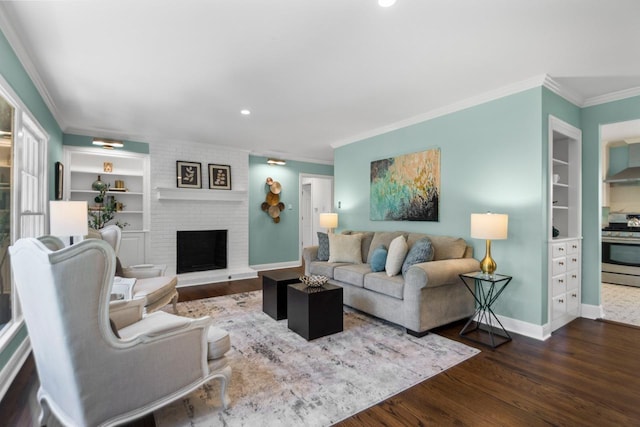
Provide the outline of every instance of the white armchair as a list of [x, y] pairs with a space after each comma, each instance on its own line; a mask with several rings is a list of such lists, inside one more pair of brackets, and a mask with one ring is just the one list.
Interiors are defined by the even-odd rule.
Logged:
[[[21, 239], [10, 248], [12, 269], [32, 347], [40, 383], [38, 399], [42, 407], [40, 423], [45, 424], [52, 414], [64, 425], [108, 426], [124, 423], [144, 415], [194, 390], [204, 383], [216, 378], [221, 380], [222, 407], [230, 405], [226, 388], [231, 376], [231, 370], [224, 355], [230, 346], [227, 332], [211, 326], [211, 318], [190, 319], [158, 311], [143, 317], [143, 299], [113, 303], [110, 310], [109, 301], [115, 266], [115, 255], [111, 246], [102, 240], [90, 239], [54, 252], [35, 238]], [[110, 314], [116, 329], [110, 326]]]

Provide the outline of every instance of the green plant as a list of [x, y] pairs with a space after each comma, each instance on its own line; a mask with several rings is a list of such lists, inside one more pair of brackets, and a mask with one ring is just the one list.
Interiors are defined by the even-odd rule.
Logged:
[[[107, 184], [100, 190], [98, 195], [94, 199], [97, 205], [89, 207], [88, 212], [88, 224], [92, 229], [99, 230], [106, 226], [109, 222], [113, 220], [117, 211], [117, 202], [114, 196], [106, 197], [106, 194], [109, 190], [111, 184]], [[129, 225], [129, 223], [117, 221], [115, 223], [118, 227], [123, 228]]]

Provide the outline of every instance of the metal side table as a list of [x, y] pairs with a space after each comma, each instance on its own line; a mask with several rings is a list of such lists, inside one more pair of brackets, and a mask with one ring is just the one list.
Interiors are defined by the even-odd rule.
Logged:
[[[474, 296], [476, 303], [476, 310], [474, 314], [467, 322], [460, 332], [459, 335], [464, 337], [472, 341], [495, 348], [507, 342], [511, 341], [511, 337], [492, 310], [492, 306], [512, 279], [511, 276], [496, 274], [490, 276], [480, 272], [459, 275], [467, 288]], [[470, 284], [472, 280], [474, 284]]]

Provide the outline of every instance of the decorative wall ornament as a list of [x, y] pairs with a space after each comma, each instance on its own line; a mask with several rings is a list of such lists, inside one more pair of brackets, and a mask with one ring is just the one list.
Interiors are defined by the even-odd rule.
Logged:
[[208, 164], [209, 174], [209, 189], [216, 189], [231, 190], [231, 173], [229, 165]]
[[177, 161], [177, 188], [202, 188], [201, 179], [201, 163], [195, 162]]
[[423, 221], [439, 221], [440, 173], [440, 148], [428, 150], [375, 161], [371, 162], [370, 181], [370, 220]]
[[261, 204], [261, 209], [265, 212], [272, 218], [275, 223], [280, 223], [280, 212], [284, 210], [285, 206], [284, 203], [280, 202], [280, 195], [282, 188], [280, 182], [274, 181], [271, 177], [267, 177], [266, 182], [266, 187], [268, 191], [266, 195], [266, 200]]

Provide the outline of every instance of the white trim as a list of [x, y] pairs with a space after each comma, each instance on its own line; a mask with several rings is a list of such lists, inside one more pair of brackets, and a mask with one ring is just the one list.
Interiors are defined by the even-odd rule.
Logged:
[[287, 268], [296, 268], [302, 265], [301, 259], [297, 261], [292, 261], [276, 263], [253, 265], [249, 266], [253, 269], [257, 271], [264, 271], [280, 269]]
[[21, 41], [13, 26], [5, 8], [4, 2], [0, 2], [0, 27], [11, 47], [46, 105], [61, 129], [65, 127], [65, 122], [61, 116], [45, 84], [31, 58]]
[[251, 268], [237, 268], [235, 269], [228, 269], [212, 270], [200, 272], [186, 273], [177, 275], [178, 281], [177, 287], [201, 285], [244, 279], [257, 278], [257, 272]]
[[604, 310], [602, 305], [598, 305], [582, 304], [581, 307], [581, 317], [593, 320], [603, 318], [605, 318]]
[[31, 350], [29, 337], [27, 336], [12, 355], [4, 367], [0, 372], [0, 401], [2, 400], [22, 367]]
[[587, 99], [579, 106], [583, 108], [601, 104], [607, 103], [624, 99], [640, 95], [640, 87], [636, 87], [613, 92], [611, 93], [593, 97]]
[[572, 91], [566, 87], [562, 86], [557, 82], [550, 77], [551, 76], [546, 75], [542, 85], [554, 93], [575, 105], [580, 107], [584, 101], [584, 98], [577, 94]]
[[544, 326], [538, 325], [520, 320], [500, 315], [495, 315], [507, 331], [539, 340], [546, 340], [550, 335]]

